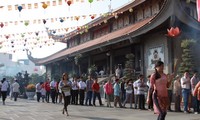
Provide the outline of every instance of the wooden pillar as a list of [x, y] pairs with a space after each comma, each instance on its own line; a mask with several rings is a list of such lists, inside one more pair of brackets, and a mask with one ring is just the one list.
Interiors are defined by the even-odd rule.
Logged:
[[111, 49], [110, 54], [110, 58], [109, 56], [110, 60], [109, 59], [110, 64], [109, 68], [110, 70], [110, 75], [114, 74], [113, 73], [113, 69], [114, 61], [114, 53]]
[[75, 70], [75, 64], [72, 60], [72, 69], [73, 75], [76, 71]]
[[[173, 63], [174, 59], [173, 48], [173, 43], [172, 45], [173, 41], [172, 43], [173, 39], [174, 38], [168, 38], [167, 41], [168, 55], [168, 61], [167, 65], [168, 69], [168, 73], [170, 73], [175, 72], [171, 69], [173, 68], [173, 65], [174, 61]], [[170, 19], [169, 27], [175, 27], [175, 23], [176, 19], [175, 16], [171, 16]]]
[[140, 65], [141, 74], [145, 75], [144, 74], [146, 73], [144, 72], [146, 68], [144, 68], [144, 60], [145, 62], [144, 55], [144, 44], [140, 44], [140, 57], [141, 55], [139, 63]]
[[92, 63], [91, 64], [92, 59], [91, 61], [91, 55], [89, 55], [88, 58], [88, 67], [90, 67]]

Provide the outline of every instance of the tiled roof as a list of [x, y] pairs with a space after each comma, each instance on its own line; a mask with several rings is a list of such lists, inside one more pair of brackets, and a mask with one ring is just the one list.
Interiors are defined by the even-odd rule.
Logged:
[[66, 56], [66, 57], [71, 54], [78, 52], [81, 53], [81, 51], [83, 51], [87, 49], [91, 49], [95, 46], [97, 46], [105, 43], [110, 41], [114, 41], [117, 38], [122, 37], [137, 30], [143, 26], [149, 23], [154, 17], [149, 17], [151, 18], [148, 18], [142, 21], [140, 21], [134, 24], [121, 29], [115, 31], [101, 37], [97, 38], [93, 40], [88, 41], [79, 45], [67, 49], [59, 52], [53, 55], [48, 57], [45, 59], [38, 60], [36, 64], [42, 64], [50, 62], [56, 59], [62, 58], [62, 57]]

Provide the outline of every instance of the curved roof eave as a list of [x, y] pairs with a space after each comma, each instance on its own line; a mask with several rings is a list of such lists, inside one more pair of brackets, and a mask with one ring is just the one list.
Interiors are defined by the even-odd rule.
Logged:
[[[161, 9], [157, 15], [147, 24], [146, 24], [140, 28], [133, 32], [128, 34], [129, 35], [124, 35], [122, 36], [111, 40], [107, 43], [105, 43], [98, 45], [97, 46], [100, 47], [119, 42], [131, 37], [136, 37], [146, 33], [151, 30], [155, 28], [164, 22], [170, 17], [172, 16], [176, 16], [179, 20], [196, 29], [199, 30], [200, 26], [199, 22], [186, 13], [182, 7], [181, 4], [180, 0], [166, 0], [163, 4], [163, 5]], [[37, 60], [38, 64], [47, 64], [53, 62], [51, 61], [50, 61], [42, 63]], [[63, 56], [60, 57], [55, 59], [53, 60], [56, 61], [63, 59]], [[95, 46], [94, 46], [95, 49], [97, 47]], [[187, 22], [190, 21], [192, 22]]]

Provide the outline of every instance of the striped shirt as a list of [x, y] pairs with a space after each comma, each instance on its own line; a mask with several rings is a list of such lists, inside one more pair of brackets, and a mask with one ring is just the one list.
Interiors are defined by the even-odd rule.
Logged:
[[87, 91], [92, 91], [93, 80], [88, 80], [86, 81]]

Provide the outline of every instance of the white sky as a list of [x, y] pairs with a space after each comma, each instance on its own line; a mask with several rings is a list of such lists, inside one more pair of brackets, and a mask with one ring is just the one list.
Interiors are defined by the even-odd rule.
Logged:
[[[3, 10], [0, 10], [1, 17], [0, 18], [0, 22], [19, 21], [29, 20], [33, 21], [35, 19], [47, 19], [47, 22], [44, 26], [43, 22], [42, 24], [30, 24], [27, 26], [24, 25], [24, 23], [17, 24], [19, 25], [10, 24], [7, 26], [2, 27], [4, 28], [0, 28], [0, 35], [12, 34], [30, 32], [34, 32], [41, 31], [45, 30], [45, 27], [48, 27], [50, 29], [56, 29], [69, 27], [74, 26], [80, 26], [84, 24], [85, 24], [91, 20], [91, 18], [85, 20], [81, 18], [77, 21], [73, 21], [67, 20], [62, 23], [58, 20], [53, 23], [50, 22], [50, 18], [55, 18], [71, 16], [85, 15], [105, 13], [109, 11], [109, 6], [111, 1], [111, 9], [115, 9], [133, 0], [103, 0], [98, 1], [94, 0], [94, 1], [90, 6], [90, 3], [86, 0], [85, 1], [84, 3], [78, 3], [76, 2], [69, 7], [67, 4], [61, 6], [57, 5], [56, 7], [54, 6], [50, 6], [46, 9], [44, 10], [40, 4], [38, 5], [38, 9], [27, 10], [23, 9], [20, 14], [19, 11], [14, 10], [7, 12], [7, 8]], [[31, 46], [33, 47], [32, 52], [32, 56], [36, 58], [42, 58], [50, 55], [66, 47], [66, 44], [61, 43], [56, 41], [55, 45], [51, 45], [55, 42], [52, 39], [51, 41], [47, 40], [52, 44], [50, 45], [43, 45], [42, 48]], [[15, 45], [15, 47], [14, 48], [10, 47], [3, 47], [0, 51], [1, 52], [6, 52], [17, 49], [23, 49], [24, 45], [23, 47], [24, 42], [20, 41], [15, 41], [15, 39], [20, 39], [21, 35], [16, 36], [16, 35], [9, 38], [8, 41], [3, 43], [5, 45], [10, 45], [11, 47], [11, 41], [14, 41], [14, 44], [20, 44], [19, 46]], [[12, 4], [12, 5], [28, 3], [33, 3], [37, 2], [38, 3], [44, 1], [55, 1], [53, 0], [0, 0], [0, 6], [6, 6]], [[13, 60], [27, 58], [26, 53], [21, 50], [16, 50], [15, 54], [12, 52], [13, 56]], [[24, 38], [24, 39], [27, 38], [29, 42], [39, 42], [35, 39], [32, 39], [33, 35], [35, 38], [35, 34], [30, 35], [26, 34]], [[47, 34], [47, 33], [43, 32], [45, 33], [39, 33], [39, 37], [44, 37], [39, 39], [41, 40], [39, 41], [44, 41], [48, 39]], [[0, 36], [0, 41], [3, 41], [7, 39], [3, 37], [1, 38]]]

